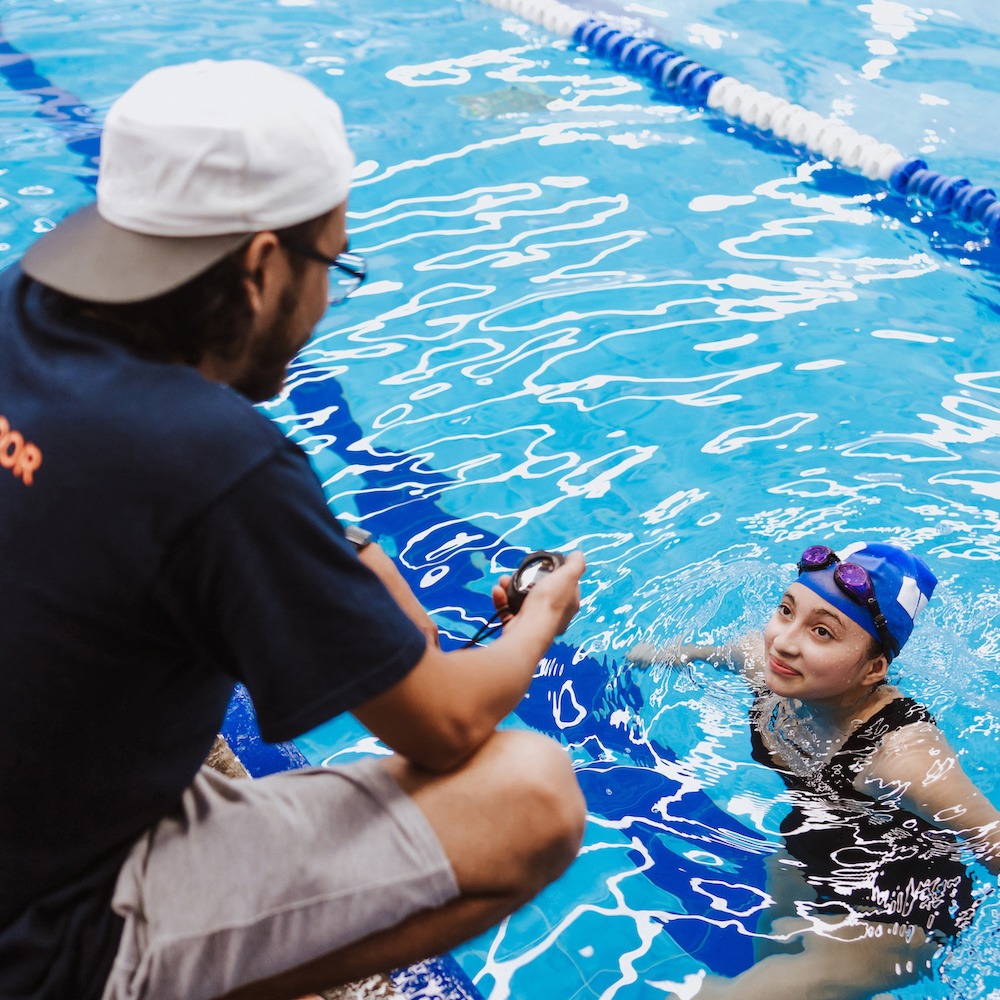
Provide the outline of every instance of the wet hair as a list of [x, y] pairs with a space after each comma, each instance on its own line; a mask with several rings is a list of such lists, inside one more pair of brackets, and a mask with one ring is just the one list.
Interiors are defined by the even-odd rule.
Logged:
[[[153, 360], [198, 365], [207, 353], [230, 361], [240, 353], [249, 331], [252, 315], [244, 284], [246, 273], [243, 263], [244, 245], [181, 286], [155, 297], [131, 303], [95, 303], [68, 296], [49, 289], [53, 309], [63, 320], [98, 325], [101, 335], [122, 344], [140, 356]], [[279, 237], [312, 247], [329, 217], [327, 213], [311, 220], [275, 231]], [[293, 275], [298, 281], [306, 265], [305, 258], [293, 253], [288, 255]]]

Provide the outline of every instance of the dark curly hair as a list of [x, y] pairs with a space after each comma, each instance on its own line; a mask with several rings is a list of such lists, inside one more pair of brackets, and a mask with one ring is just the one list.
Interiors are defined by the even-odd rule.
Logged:
[[[198, 365], [207, 353], [229, 361], [239, 355], [248, 335], [252, 315], [244, 284], [246, 275], [242, 260], [244, 247], [240, 247], [183, 285], [156, 297], [132, 303], [94, 303], [52, 291], [55, 309], [69, 322], [82, 320], [99, 326], [101, 334], [122, 344], [141, 356], [153, 360]], [[329, 216], [325, 214], [300, 224], [274, 231], [283, 239], [311, 247]], [[305, 268], [305, 260], [291, 253], [288, 260], [297, 279]]]

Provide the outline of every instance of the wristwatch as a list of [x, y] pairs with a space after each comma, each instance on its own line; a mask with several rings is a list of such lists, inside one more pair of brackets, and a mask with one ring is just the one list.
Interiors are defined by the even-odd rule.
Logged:
[[345, 537], [355, 548], [359, 552], [371, 543], [373, 533], [354, 524], [349, 524], [344, 527]]

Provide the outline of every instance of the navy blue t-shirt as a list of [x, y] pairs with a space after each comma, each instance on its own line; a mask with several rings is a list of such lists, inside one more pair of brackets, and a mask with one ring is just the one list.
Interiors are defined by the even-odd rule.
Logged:
[[0, 276], [0, 871], [0, 996], [5, 998], [100, 997], [122, 929], [109, 904], [119, 866], [141, 832], [174, 808], [210, 749], [237, 680], [248, 687], [265, 740], [284, 741], [383, 692], [408, 673], [423, 653], [426, 641], [346, 542], [304, 454], [237, 392], [206, 379], [190, 366], [143, 360], [84, 323], [69, 325], [56, 318], [52, 292], [27, 279], [15, 265]]

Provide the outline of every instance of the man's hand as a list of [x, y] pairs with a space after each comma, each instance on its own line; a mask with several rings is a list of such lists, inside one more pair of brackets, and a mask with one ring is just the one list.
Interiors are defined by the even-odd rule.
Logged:
[[[583, 553], [578, 550], [568, 555], [564, 564], [551, 572], [540, 576], [538, 582], [528, 591], [517, 617], [507, 613], [501, 613], [501, 620], [505, 626], [514, 621], [538, 615], [553, 615], [556, 623], [553, 635], [560, 635], [565, 631], [580, 605], [579, 581], [586, 567]], [[495, 607], [501, 611], [507, 604], [506, 590], [510, 580], [510, 576], [504, 576], [492, 587], [492, 596]]]
[[[353, 710], [359, 721], [391, 748], [421, 768], [440, 773], [456, 768], [490, 738], [499, 722], [516, 708], [531, 682], [535, 669], [556, 636], [565, 630], [580, 604], [579, 582], [586, 565], [581, 552], [569, 554], [565, 564], [540, 580], [530, 591], [516, 617], [507, 615], [502, 635], [485, 646], [448, 652], [429, 646], [416, 666], [398, 684]], [[506, 604], [506, 577], [492, 588], [493, 599], [498, 608]]]

